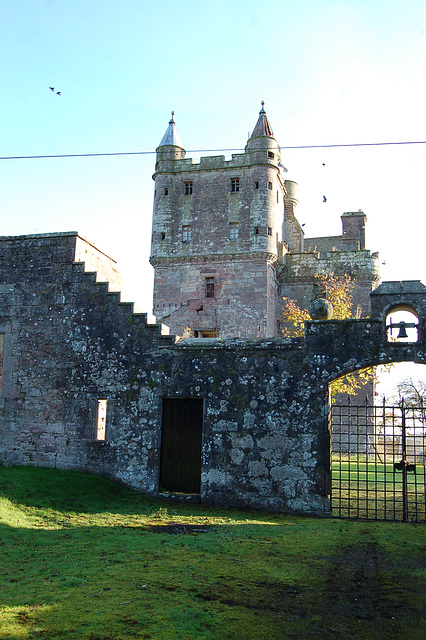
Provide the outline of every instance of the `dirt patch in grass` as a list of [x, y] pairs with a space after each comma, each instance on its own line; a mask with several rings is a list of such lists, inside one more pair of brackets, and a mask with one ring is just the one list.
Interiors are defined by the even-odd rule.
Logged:
[[174, 522], [169, 523], [165, 523], [160, 525], [145, 525], [147, 530], [153, 533], [163, 533], [173, 535], [179, 535], [192, 534], [207, 533], [212, 531], [214, 527], [208, 525], [204, 526], [193, 524]]

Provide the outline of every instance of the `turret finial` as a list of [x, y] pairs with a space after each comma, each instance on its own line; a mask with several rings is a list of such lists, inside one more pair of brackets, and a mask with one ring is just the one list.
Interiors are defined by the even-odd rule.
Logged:
[[160, 143], [159, 147], [166, 146], [164, 145], [179, 147], [183, 149], [182, 143], [179, 135], [177, 131], [175, 119], [174, 118], [175, 112], [174, 109], [171, 113], [171, 118], [169, 121], [168, 127]]
[[258, 120], [254, 129], [250, 137], [264, 136], [273, 137], [273, 133], [267, 117], [266, 112], [264, 108], [264, 101], [261, 101], [261, 111], [260, 109]]

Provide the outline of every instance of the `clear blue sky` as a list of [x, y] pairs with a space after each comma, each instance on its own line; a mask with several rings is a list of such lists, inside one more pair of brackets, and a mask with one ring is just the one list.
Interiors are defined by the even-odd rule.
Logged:
[[[1, 76], [0, 156], [139, 151], [154, 151], [165, 132], [172, 108], [185, 149], [243, 148], [255, 122], [263, 99], [275, 135], [282, 146], [426, 140], [426, 6], [424, 2], [384, 0], [268, 0], [188, 1], [104, 0], [3, 0], [0, 24]], [[151, 308], [152, 269], [148, 264], [152, 211], [154, 155], [0, 161], [1, 236], [76, 230], [117, 260], [129, 284], [129, 299], [140, 301], [143, 311]], [[367, 247], [381, 253], [384, 279], [422, 279], [426, 285], [426, 269], [424, 260], [426, 145], [283, 151], [283, 162], [300, 187], [299, 218], [309, 236], [340, 234], [340, 214], [362, 208], [367, 215]]]

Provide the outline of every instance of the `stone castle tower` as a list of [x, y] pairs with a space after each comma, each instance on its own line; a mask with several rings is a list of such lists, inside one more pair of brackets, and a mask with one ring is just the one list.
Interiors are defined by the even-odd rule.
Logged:
[[203, 157], [198, 164], [187, 158], [178, 133], [173, 113], [166, 132], [157, 149], [152, 235], [151, 262], [154, 268], [154, 315], [177, 335], [189, 334], [199, 337], [261, 337], [277, 335], [283, 296], [295, 299], [303, 306], [307, 306], [315, 295], [314, 274], [326, 271], [351, 275], [356, 282], [355, 297], [357, 304], [368, 313], [368, 294], [378, 283], [378, 255], [365, 250], [365, 216], [363, 212], [342, 214], [343, 236], [305, 239], [303, 230], [295, 215], [297, 203], [297, 183], [285, 179], [285, 170], [281, 163], [281, 153], [262, 103], [258, 119], [243, 153], [235, 154], [227, 161], [224, 156]]

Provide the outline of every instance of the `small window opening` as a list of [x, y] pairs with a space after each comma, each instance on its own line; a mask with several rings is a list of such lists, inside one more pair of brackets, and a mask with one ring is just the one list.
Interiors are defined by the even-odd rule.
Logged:
[[163, 240], [167, 237], [166, 236], [165, 232], [161, 232], [161, 240]]
[[189, 225], [183, 225], [182, 228], [182, 242], [184, 243], [191, 242], [191, 236], [192, 238], [191, 230], [191, 226]]
[[272, 236], [272, 228], [270, 227], [268, 227], [268, 232], [267, 230], [268, 236]]
[[199, 331], [198, 333], [198, 337], [205, 338], [216, 338], [217, 336], [217, 330], [206, 330], [202, 331]]
[[259, 235], [259, 227], [255, 227], [255, 235]]
[[240, 188], [240, 183], [239, 178], [232, 178], [231, 181], [231, 192], [239, 192]]
[[206, 277], [205, 280], [205, 294], [207, 298], [213, 298], [214, 296], [214, 288], [215, 284], [214, 277]]
[[169, 193], [169, 190], [170, 189], [166, 188], [164, 190], [164, 194], [166, 197]]
[[193, 181], [186, 181], [184, 184], [184, 191], [185, 195], [191, 195], [193, 192]]
[[273, 152], [269, 151], [268, 150], [267, 156], [268, 154], [268, 158], [273, 159], [274, 159], [275, 156]]
[[232, 240], [237, 240], [238, 238], [239, 229], [238, 228], [238, 222], [231, 222], [229, 226], [229, 239]]
[[97, 409], [96, 432], [96, 439], [100, 441], [104, 441], [106, 433], [106, 423], [107, 403], [107, 399], [99, 399]]
[[259, 181], [255, 181], [254, 186], [255, 190], [258, 190], [259, 188]]
[[271, 190], [272, 190], [273, 186], [272, 182], [268, 182], [268, 189]]
[[276, 193], [277, 203], [279, 202], [279, 193], [278, 189]]
[[0, 334], [0, 390], [1, 388], [2, 373], [3, 365], [4, 345], [5, 341], [5, 336], [4, 334]]

